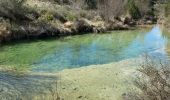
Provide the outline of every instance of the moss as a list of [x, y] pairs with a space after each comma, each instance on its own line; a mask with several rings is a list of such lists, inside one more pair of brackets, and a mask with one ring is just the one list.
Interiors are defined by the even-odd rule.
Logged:
[[4, 46], [0, 48], [0, 65], [4, 65], [8, 66], [12, 69], [17, 70], [15, 71], [28, 70], [28, 66], [30, 69], [30, 65], [36, 61], [36, 60], [40, 58], [44, 55], [53, 51], [56, 47], [58, 43], [59, 42], [49, 40], [48, 42], [48, 40], [44, 41], [39, 40], [37, 41], [31, 42], [31, 43], [28, 41], [23, 41], [20, 43], [16, 42], [15, 44], [14, 42], [10, 44]]

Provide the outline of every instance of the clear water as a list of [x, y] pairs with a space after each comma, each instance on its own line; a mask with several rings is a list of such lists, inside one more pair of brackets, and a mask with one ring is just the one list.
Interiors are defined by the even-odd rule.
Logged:
[[[162, 33], [160, 29], [156, 25], [150, 32], [144, 33], [137, 33], [139, 34], [133, 33], [128, 33], [109, 34], [98, 36], [93, 36], [88, 37], [88, 43], [84, 42], [84, 38], [83, 38], [79, 41], [72, 42], [75, 40], [69, 41], [62, 47], [59, 48], [61, 49], [57, 49], [52, 53], [45, 56], [39, 61], [34, 65], [39, 66], [39, 67], [34, 69], [34, 70], [43, 71], [49, 70], [49, 71], [66, 69], [67, 68], [72, 68], [86, 66], [90, 65], [103, 64], [114, 62], [129, 58], [136, 57], [145, 53], [147, 53], [152, 56], [166, 57], [166, 53], [165, 49], [167, 45], [167, 40], [166, 38], [162, 36]], [[131, 36], [126, 36], [129, 35]]]
[[53, 39], [53, 40], [38, 41], [29, 43], [25, 43], [7, 46], [4, 47], [0, 49], [0, 56], [3, 58], [0, 58], [0, 64], [5, 65], [26, 65], [31, 66], [32, 70], [35, 71], [56, 71], [60, 70], [73, 68], [86, 66], [90, 65], [103, 64], [120, 61], [126, 59], [137, 57], [145, 53], [147, 53], [153, 56], [166, 57], [167, 57], [167, 53], [166, 50], [168, 46], [168, 36], [164, 35], [161, 31], [158, 26], [156, 26], [150, 31], [146, 32], [140, 30], [128, 31], [116, 31], [112, 33], [107, 34], [90, 34], [78, 36], [68, 37], [63, 39], [57, 40]]

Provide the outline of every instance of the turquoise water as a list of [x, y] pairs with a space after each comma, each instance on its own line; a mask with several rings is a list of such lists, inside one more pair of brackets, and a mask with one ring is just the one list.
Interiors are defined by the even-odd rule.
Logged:
[[54, 52], [44, 56], [44, 57], [34, 64], [37, 66], [40, 66], [32, 70], [39, 71], [49, 71], [60, 70], [68, 68], [72, 68], [85, 66], [92, 65], [103, 64], [120, 61], [124, 59], [133, 58], [133, 57], [137, 57], [146, 53], [154, 57], [157, 56], [161, 57], [166, 57], [166, 54], [167, 38], [163, 36], [161, 30], [156, 25], [150, 32], [142, 33], [134, 33], [136, 32], [129, 33], [127, 32], [123, 33], [111, 34], [99, 35], [95, 36], [94, 34], [87, 38], [89, 39], [88, 42], [89, 43], [85, 42], [84, 38], [78, 41], [73, 40], [66, 42], [66, 44], [61, 47], [58, 47], [61, 49], [56, 49]]
[[158, 26], [154, 26], [150, 31], [143, 30], [121, 31], [115, 31], [111, 33], [95, 34], [91, 34], [76, 36], [68, 37], [61, 39], [38, 40], [38, 41], [18, 43], [4, 46], [0, 48], [0, 65], [13, 66], [21, 67], [22, 68], [26, 66], [30, 68], [31, 70], [36, 71], [43, 71], [48, 72], [57, 71], [61, 70], [66, 69], [81, 67], [90, 65], [105, 64], [131, 58], [138, 57], [146, 53], [153, 57], [164, 58], [168, 58], [167, 48], [168, 50], [168, 39], [169, 39], [168, 35], [163, 34], [161, 30]]

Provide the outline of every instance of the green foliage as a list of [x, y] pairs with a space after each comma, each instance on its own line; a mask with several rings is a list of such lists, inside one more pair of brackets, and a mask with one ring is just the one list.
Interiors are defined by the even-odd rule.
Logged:
[[129, 0], [128, 7], [129, 12], [132, 17], [132, 18], [137, 19], [139, 19], [141, 16], [141, 14], [138, 7], [136, 5], [134, 0]]

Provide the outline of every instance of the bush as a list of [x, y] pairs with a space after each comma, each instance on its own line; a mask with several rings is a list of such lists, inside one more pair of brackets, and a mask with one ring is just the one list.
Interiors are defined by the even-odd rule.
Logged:
[[39, 19], [46, 21], [52, 21], [54, 18], [54, 14], [50, 12], [46, 11], [42, 11], [41, 13], [41, 17]]
[[[139, 93], [130, 92], [127, 94], [130, 94], [127, 100], [170, 100], [170, 65], [161, 61], [160, 61], [159, 65], [157, 61], [156, 62], [150, 59], [146, 58], [146, 61], [142, 64], [140, 69], [138, 70], [140, 74], [139, 73], [139, 77], [134, 81], [135, 86], [140, 89], [142, 93], [139, 94]], [[136, 94], [138, 95], [130, 95], [132, 94]]]
[[138, 7], [136, 5], [134, 0], [129, 0], [128, 7], [129, 12], [132, 17], [132, 18], [137, 19], [141, 18], [141, 14]]
[[13, 20], [22, 19], [26, 19], [25, 12], [26, 11], [27, 11], [25, 7], [23, 5], [24, 0], [0, 0], [0, 15], [1, 17], [5, 17], [10, 19]]

